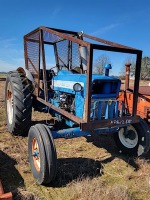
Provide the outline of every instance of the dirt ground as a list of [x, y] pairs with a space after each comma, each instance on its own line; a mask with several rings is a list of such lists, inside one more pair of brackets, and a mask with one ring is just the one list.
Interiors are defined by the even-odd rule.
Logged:
[[[5, 122], [4, 87], [6, 81], [2, 80], [0, 82], [0, 178], [3, 184], [5, 192], [12, 191], [14, 199], [41, 200], [75, 200], [79, 199], [84, 200], [102, 200], [100, 199], [107, 200], [111, 199], [118, 200], [146, 200], [150, 199], [150, 153], [143, 157], [137, 159], [126, 157], [118, 152], [111, 135], [93, 135], [88, 137], [84, 137], [71, 139], [59, 139], [55, 140], [58, 160], [57, 163], [58, 167], [56, 180], [53, 184], [46, 186], [38, 186], [32, 176], [29, 165], [27, 148], [28, 148], [27, 142], [28, 138], [27, 137], [15, 136], [11, 135], [7, 130], [7, 126]], [[46, 122], [49, 118], [48, 114], [33, 111], [32, 123]]]

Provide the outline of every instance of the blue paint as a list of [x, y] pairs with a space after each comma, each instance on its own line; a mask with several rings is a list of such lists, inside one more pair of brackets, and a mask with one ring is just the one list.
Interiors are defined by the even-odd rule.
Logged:
[[[49, 93], [49, 102], [58, 107], [72, 113], [73, 114], [78, 117], [83, 118], [84, 112], [84, 108], [86, 96], [86, 83], [87, 75], [85, 74], [75, 74], [70, 71], [66, 70], [62, 70], [58, 72], [57, 76], [54, 76], [52, 80], [52, 87], [54, 91], [53, 93]], [[106, 72], [106, 76], [100, 74], [93, 74], [92, 77], [92, 89], [91, 102], [92, 100], [91, 107], [91, 114], [90, 116], [92, 121], [96, 120], [109, 119], [113, 119], [114, 117], [118, 117], [118, 103], [116, 100], [120, 90], [121, 82], [120, 80], [114, 77], [107, 76], [108, 74], [109, 76], [109, 70], [111, 69], [111, 65], [106, 65], [105, 68]], [[66, 124], [70, 127], [73, 127], [75, 123], [69, 119], [66, 118], [61, 115], [55, 111], [52, 111], [53, 116], [56, 116], [60, 121], [64, 119]], [[80, 83], [83, 88], [80, 92], [75, 92], [73, 89], [73, 85], [76, 83]], [[69, 104], [66, 97], [69, 97], [69, 94], [72, 100], [72, 102]], [[66, 100], [66, 105], [65, 103], [63, 104]], [[66, 107], [69, 105], [71, 107]]]
[[78, 127], [74, 128], [64, 129], [56, 131], [52, 131], [52, 134], [54, 139], [59, 138], [66, 138], [70, 139], [68, 138], [79, 137], [89, 135], [91, 134], [91, 131], [80, 131], [80, 128]]
[[[81, 131], [79, 127], [75, 127], [77, 128], [61, 129], [63, 130], [53, 131], [51, 132], [54, 139], [60, 138], [64, 138], [68, 139], [78, 137], [92, 135], [93, 132], [89, 131]], [[106, 128], [98, 129], [94, 130], [94, 133], [101, 134], [108, 133], [112, 133], [117, 132], [118, 128], [114, 127], [116, 128]]]
[[119, 105], [119, 101], [116, 101], [115, 114], [115, 118], [117, 118], [119, 113], [119, 109], [118, 111]]
[[65, 119], [66, 126], [67, 124], [69, 127], [73, 127], [75, 123], [76, 122], [74, 122], [69, 119]]
[[[69, 71], [65, 70], [61, 70], [58, 74], [58, 75], [53, 78], [52, 83], [53, 81], [53, 87], [52, 85], [53, 90], [63, 92], [74, 94], [76, 94], [71, 85], [69, 88], [63, 87], [63, 85], [67, 82], [69, 86], [69, 82], [73, 82], [77, 83], [79, 82], [83, 83], [84, 87], [84, 89], [81, 93], [84, 97], [85, 99], [86, 93], [86, 74], [74, 74]], [[100, 94], [99, 92], [99, 97], [101, 97], [108, 98], [114, 96], [115, 98], [118, 94], [120, 90], [121, 81], [118, 79], [113, 77], [105, 76], [104, 76], [100, 74], [93, 74], [92, 77], [92, 82], [93, 84], [95, 80], [99, 81], [102, 86], [103, 84], [103, 87], [101, 88], [99, 88]], [[55, 85], [55, 81], [60, 81], [62, 85], [61, 86]], [[113, 85], [115, 85], [116, 83], [116, 87], [114, 92], [111, 92]]]
[[78, 93], [75, 97], [75, 101], [76, 113], [75, 111], [76, 116], [80, 117], [81, 119], [83, 117], [84, 105], [85, 99], [79, 94]]
[[94, 101], [93, 106], [91, 109], [91, 119], [92, 121], [97, 120], [106, 119], [110, 119], [117, 118], [119, 113], [118, 110], [118, 108], [119, 102], [115, 100], [107, 101], [109, 100], [102, 101], [104, 100], [96, 100], [98, 101]]
[[32, 155], [32, 156], [37, 157], [39, 156], [39, 153], [36, 149], [33, 154]]
[[108, 119], [108, 114], [109, 110], [108, 107], [109, 109], [108, 102], [105, 102], [106, 106], [105, 119]]
[[109, 117], [110, 119], [114, 118], [115, 115], [114, 114], [115, 108], [114, 110], [115, 106], [115, 102], [113, 101], [112, 101], [109, 107], [110, 107], [109, 111], [110, 109], [109, 113]]
[[109, 76], [109, 70], [113, 68], [112, 67], [111, 64], [105, 64], [104, 69], [105, 67], [105, 76]]

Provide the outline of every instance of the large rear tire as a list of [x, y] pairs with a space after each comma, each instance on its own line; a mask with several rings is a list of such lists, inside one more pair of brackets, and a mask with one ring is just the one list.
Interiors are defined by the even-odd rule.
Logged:
[[119, 129], [119, 131], [113, 134], [114, 139], [119, 151], [130, 156], [139, 156], [143, 154], [148, 152], [150, 147], [150, 135], [149, 128], [145, 121], [141, 119], [140, 118], [140, 123], [135, 124], [131, 124], [126, 127], [123, 127]]
[[32, 86], [28, 79], [25, 76], [25, 75], [16, 71], [12, 71], [14, 72], [9, 72], [6, 79], [5, 94], [5, 102], [6, 116], [6, 120], [9, 132], [10, 132], [16, 135], [25, 135], [27, 134], [30, 127], [31, 120], [32, 106], [32, 100], [31, 96], [32, 92]]
[[48, 184], [54, 180], [56, 175], [57, 167], [57, 156], [54, 142], [53, 138], [49, 129], [46, 125], [42, 124], [35, 124], [37, 125], [31, 127], [29, 131], [28, 140], [28, 147], [29, 161], [31, 169], [33, 176], [38, 184]]

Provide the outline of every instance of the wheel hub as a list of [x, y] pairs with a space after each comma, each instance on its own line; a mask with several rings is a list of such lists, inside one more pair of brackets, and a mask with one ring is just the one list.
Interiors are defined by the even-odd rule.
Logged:
[[39, 153], [37, 149], [35, 149], [33, 154], [31, 155], [33, 156], [37, 159], [39, 159]]
[[125, 138], [127, 138], [131, 140], [132, 140], [136, 139], [136, 135], [134, 131], [130, 130], [126, 132], [128, 133], [123, 135], [125, 135]]
[[6, 101], [7, 105], [7, 112], [8, 120], [9, 124], [12, 124], [13, 118], [13, 99], [12, 88], [9, 82], [8, 84], [7, 90], [7, 94], [6, 98], [7, 102]]
[[137, 132], [133, 126], [131, 125], [125, 128], [121, 128], [118, 133], [119, 137], [120, 140], [123, 145], [127, 148], [133, 148], [137, 145], [138, 141], [138, 136]]
[[32, 154], [35, 167], [37, 171], [40, 171], [40, 155], [39, 146], [37, 141], [35, 137], [32, 142]]

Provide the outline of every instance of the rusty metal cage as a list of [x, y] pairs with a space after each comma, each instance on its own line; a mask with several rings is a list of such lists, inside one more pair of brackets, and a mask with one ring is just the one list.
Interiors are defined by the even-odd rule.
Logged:
[[[136, 69], [135, 73], [134, 94], [132, 116], [128, 117], [124, 117], [127, 119], [131, 117], [133, 122], [137, 122], [139, 119], [136, 115], [138, 92], [139, 81], [141, 64], [142, 55], [142, 51], [140, 50], [129, 47], [119, 44], [88, 35], [83, 33], [58, 29], [45, 27], [40, 27], [35, 30], [24, 36], [24, 46], [25, 64], [26, 68], [30, 71], [35, 79], [36, 85], [36, 91], [35, 95], [37, 100], [50, 107], [64, 116], [79, 124], [82, 131], [83, 130], [98, 128], [104, 126], [109, 126], [113, 127], [116, 124], [111, 124], [111, 120], [103, 120], [103, 124], [100, 125], [100, 120], [94, 121], [90, 121], [91, 96], [92, 74], [93, 50], [101, 50], [115, 52], [135, 54], [136, 56]], [[48, 96], [46, 74], [46, 69], [45, 52], [44, 45], [53, 45], [56, 65], [61, 65], [67, 67], [69, 70], [77, 66], [81, 66], [81, 58], [78, 46], [82, 46], [87, 48], [87, 71], [81, 73], [86, 73], [86, 89], [85, 109], [84, 118], [80, 118], [70, 113], [55, 106], [48, 102]], [[41, 99], [38, 94], [39, 94], [39, 78], [40, 69], [43, 69], [44, 93], [44, 99]], [[94, 42], [89, 42], [89, 40], [92, 41]]]

